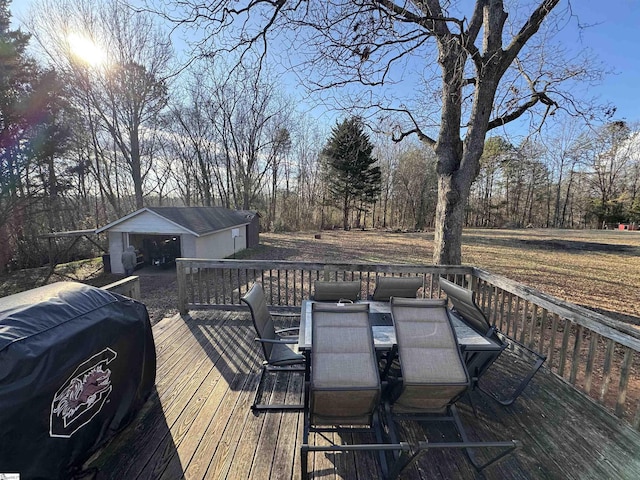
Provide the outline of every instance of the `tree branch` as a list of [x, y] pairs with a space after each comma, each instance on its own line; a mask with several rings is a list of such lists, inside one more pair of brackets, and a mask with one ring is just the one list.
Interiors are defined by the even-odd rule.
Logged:
[[522, 27], [516, 36], [514, 36], [509, 46], [505, 49], [500, 62], [501, 72], [504, 72], [514, 60], [527, 42], [539, 29], [544, 20], [552, 10], [556, 7], [560, 0], [543, 0], [542, 2], [531, 15], [527, 21]]
[[520, 105], [511, 112], [496, 118], [489, 122], [487, 130], [493, 129], [511, 122], [517, 119], [538, 103], [541, 103], [547, 106], [545, 117], [547, 116], [553, 107], [559, 108], [559, 105], [544, 92], [533, 92], [528, 101]]
[[405, 138], [415, 133], [420, 141], [433, 148], [436, 144], [436, 140], [425, 134], [419, 126], [417, 121], [411, 112], [407, 109], [385, 108], [381, 108], [381, 110], [405, 114], [411, 121], [415, 128], [405, 131], [401, 131], [399, 125], [397, 128], [392, 134], [392, 138], [393, 142], [397, 143], [401, 141]]

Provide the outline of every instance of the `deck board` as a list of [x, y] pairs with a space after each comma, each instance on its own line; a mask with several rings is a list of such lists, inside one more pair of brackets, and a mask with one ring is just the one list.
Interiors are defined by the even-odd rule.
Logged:
[[[260, 357], [249, 315], [243, 312], [192, 312], [191, 318], [177, 316], [165, 319], [154, 326], [157, 355], [156, 389], [134, 421], [85, 465], [87, 475], [97, 479], [279, 479], [300, 479], [300, 446], [303, 424], [302, 414], [295, 412], [253, 412], [250, 408], [259, 375]], [[475, 417], [467, 398], [458, 403], [461, 416], [473, 440], [517, 440], [523, 445], [515, 454], [485, 470], [485, 479], [619, 479], [640, 478], [640, 435], [543, 368], [514, 405], [505, 408], [475, 391], [470, 395], [479, 415]], [[310, 478], [340, 480], [379, 478], [380, 472], [375, 453], [330, 453], [309, 454]], [[404, 480], [435, 478], [475, 479], [477, 475], [461, 451], [428, 452], [401, 475]], [[274, 401], [295, 401], [302, 381], [300, 375], [282, 375], [264, 391]], [[425, 426], [408, 421], [403, 435], [417, 438], [425, 435]], [[494, 366], [497, 375], [508, 366], [508, 358], [504, 354]], [[344, 434], [345, 440], [361, 442], [370, 436], [359, 434]], [[314, 434], [310, 441], [320, 444], [327, 440]]]

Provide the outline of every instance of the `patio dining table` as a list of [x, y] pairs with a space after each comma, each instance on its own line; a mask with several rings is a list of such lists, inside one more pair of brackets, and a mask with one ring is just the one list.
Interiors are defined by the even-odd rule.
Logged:
[[[389, 350], [396, 344], [396, 337], [391, 316], [389, 302], [371, 301], [359, 301], [358, 303], [369, 303], [369, 316], [374, 338], [374, 342], [376, 350]], [[452, 322], [459, 345], [464, 349], [498, 351], [502, 348], [497, 343], [475, 331], [456, 316], [452, 316]], [[302, 352], [312, 349], [312, 308], [313, 300], [303, 300], [301, 308], [301, 315], [298, 348]]]
[[[452, 324], [467, 368], [472, 373], [478, 363], [484, 363], [487, 357], [495, 358], [499, 355], [503, 347], [491, 339], [480, 334], [470, 327], [455, 315], [451, 315]], [[355, 303], [369, 303], [369, 318], [373, 334], [375, 348], [379, 351], [387, 351], [392, 349], [396, 343], [396, 335], [392, 320], [389, 302], [363, 300]], [[298, 344], [298, 350], [308, 358], [312, 350], [312, 308], [313, 300], [303, 300], [301, 307], [301, 314]]]

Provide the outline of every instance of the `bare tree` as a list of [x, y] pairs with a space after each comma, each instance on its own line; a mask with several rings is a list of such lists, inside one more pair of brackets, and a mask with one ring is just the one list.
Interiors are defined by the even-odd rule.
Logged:
[[540, 136], [540, 140], [545, 150], [545, 155], [550, 172], [553, 177], [553, 187], [555, 191], [552, 196], [553, 210], [551, 226], [558, 228], [564, 228], [566, 224], [568, 206], [574, 185], [575, 175], [583, 160], [588, 143], [585, 138], [585, 124], [572, 117], [563, 116], [554, 122], [552, 126], [545, 130], [545, 134]]
[[[170, 76], [171, 45], [166, 35], [161, 32], [150, 14], [133, 11], [120, 2], [77, 0], [41, 0], [32, 11], [29, 26], [41, 47], [48, 55], [50, 63], [66, 76], [74, 89], [77, 104], [91, 115], [89, 125], [95, 129], [94, 138], [97, 147], [93, 154], [103, 151], [109, 155], [95, 158], [97, 175], [106, 173], [98, 163], [112, 157], [117, 160], [116, 173], [120, 182], [125, 180], [120, 171], [124, 167], [132, 184], [136, 209], [144, 205], [144, 181], [152, 160], [152, 152], [142, 133], [144, 129], [153, 130], [167, 101], [167, 83]], [[103, 57], [100, 63], [86, 52], [78, 53], [78, 48], [94, 48], [93, 55]], [[115, 178], [101, 181], [102, 190], [108, 190], [107, 184]], [[117, 191], [111, 200], [119, 196]]]
[[267, 177], [288, 147], [289, 143], [288, 136], [281, 132], [288, 131], [290, 114], [292, 110], [284, 95], [280, 94], [278, 84], [266, 75], [260, 76], [260, 72], [250, 68], [236, 69], [230, 76], [214, 71], [209, 85], [210, 105], [210, 119], [216, 131], [215, 137], [218, 151], [224, 162], [223, 169], [226, 175], [227, 189], [236, 208], [250, 209], [266, 185]]
[[216, 205], [216, 193], [222, 204], [229, 205], [229, 198], [224, 183], [224, 172], [220, 165], [214, 124], [217, 120], [217, 112], [211, 107], [209, 87], [206, 80], [206, 75], [202, 72], [188, 71], [189, 76], [183, 89], [176, 92], [176, 97], [181, 98], [182, 102], [173, 102], [167, 127], [172, 133], [172, 145], [174, 154], [180, 159], [182, 168], [175, 172], [176, 182], [181, 190], [184, 203], [190, 206], [193, 202], [208, 206]]
[[393, 175], [393, 189], [392, 193], [399, 220], [399, 227], [421, 230], [428, 226], [432, 225], [435, 212], [436, 198], [435, 185], [436, 187], [435, 159], [430, 151], [413, 145], [406, 148], [398, 155], [397, 162]]
[[[384, 97], [376, 104], [365, 90], [358, 92], [358, 99], [376, 105], [391, 114], [403, 114], [405, 121], [396, 127], [396, 141], [413, 134], [435, 151], [438, 161], [438, 204], [436, 214], [434, 262], [440, 264], [461, 264], [461, 234], [470, 187], [477, 174], [487, 132], [521, 118], [528, 112], [537, 112], [542, 119], [559, 107], [581, 111], [581, 105], [574, 96], [559, 89], [560, 83], [595, 78], [587, 64], [580, 60], [573, 62], [562, 58], [561, 52], [550, 53], [545, 46], [548, 39], [545, 35], [535, 45], [532, 40], [547, 18], [551, 31], [555, 25], [551, 13], [561, 0], [540, 0], [533, 6], [517, 4], [511, 7], [509, 21], [504, 0], [475, 0], [465, 16], [462, 3], [436, 0], [397, 2], [386, 0], [341, 0], [300, 2], [248, 0], [242, 2], [219, 0], [205, 4], [186, 0], [180, 3], [183, 11], [173, 9], [171, 19], [205, 31], [201, 45], [208, 55], [223, 51], [260, 51], [264, 60], [268, 59], [267, 40], [270, 32], [292, 33], [288, 41], [299, 41], [299, 55], [310, 52], [302, 61], [307, 85], [326, 90], [356, 82], [369, 88], [407, 80], [403, 75], [408, 65], [419, 71], [425, 81], [414, 80], [412, 95], [408, 103], [396, 103]], [[424, 111], [438, 114], [439, 118], [422, 115]], [[418, 106], [434, 104], [438, 105], [424, 110]], [[439, 65], [439, 72], [430, 69], [430, 65]], [[424, 69], [415, 66], [414, 61], [421, 62]], [[439, 88], [439, 95], [432, 92], [433, 87]]]
[[590, 165], [593, 187], [599, 197], [594, 206], [594, 212], [598, 218], [598, 222], [602, 227], [609, 221], [614, 223], [613, 217], [621, 216], [616, 211], [618, 207], [616, 199], [624, 190], [624, 174], [635, 152], [635, 144], [632, 140], [632, 132], [625, 121], [615, 121], [601, 127], [591, 139], [589, 151], [591, 159]]

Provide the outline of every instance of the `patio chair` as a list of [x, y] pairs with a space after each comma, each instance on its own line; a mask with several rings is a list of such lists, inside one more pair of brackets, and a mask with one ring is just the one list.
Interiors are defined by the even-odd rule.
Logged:
[[[457, 317], [486, 338], [502, 346], [502, 349], [497, 352], [488, 353], [482, 352], [464, 353], [467, 367], [472, 375], [476, 379], [474, 386], [503, 405], [510, 405], [518, 398], [535, 374], [539, 370], [547, 357], [540, 354], [501, 333], [496, 327], [491, 325], [475, 300], [475, 293], [444, 278], [440, 278], [439, 283], [442, 290], [446, 295], [452, 306], [451, 314]], [[532, 365], [510, 395], [503, 398], [485, 389], [480, 385], [479, 380], [498, 357], [507, 348], [517, 351], [523, 356], [528, 357]]]
[[339, 302], [343, 301], [354, 302], [358, 300], [360, 294], [361, 286], [360, 281], [314, 281], [314, 293], [313, 300], [320, 302]]
[[[369, 304], [353, 304], [341, 305], [314, 303], [312, 307], [312, 340], [310, 380], [307, 385], [303, 439], [301, 450], [301, 466], [303, 479], [308, 477], [308, 453], [322, 451], [340, 452], [369, 450], [379, 452], [383, 475], [387, 469], [383, 451], [389, 449], [408, 450], [408, 445], [395, 445], [383, 444], [377, 411], [380, 404], [381, 385], [378, 373], [372, 332], [368, 319]], [[349, 433], [374, 432], [377, 443], [341, 445], [309, 445], [309, 434], [326, 432]]]
[[297, 352], [294, 348], [298, 341], [297, 335], [292, 335], [298, 332], [299, 327], [276, 330], [272, 315], [268, 309], [262, 285], [256, 282], [246, 294], [240, 299], [247, 304], [251, 312], [252, 320], [258, 336], [255, 340], [260, 342], [264, 358], [259, 382], [251, 409], [256, 410], [301, 410], [304, 406], [304, 397], [301, 404], [260, 404], [263, 386], [267, 373], [290, 372], [305, 372], [305, 359], [303, 355]]
[[[441, 425], [445, 422], [454, 427], [457, 441], [422, 441], [412, 444], [412, 452], [407, 461], [396, 462], [394, 475], [398, 474], [428, 449], [463, 449], [473, 466], [480, 471], [513, 451], [517, 445], [515, 441], [499, 442], [472, 442], [467, 435], [454, 404], [470, 387], [471, 382], [464, 364], [444, 300], [422, 299], [406, 299], [393, 297], [391, 301], [391, 310], [394, 321], [402, 379], [390, 385], [386, 394], [385, 411], [388, 430], [393, 444], [398, 442], [396, 421], [402, 418], [424, 423], [435, 422]], [[499, 453], [482, 464], [477, 461], [471, 449], [492, 448], [499, 449]]]
[[376, 280], [376, 285], [371, 299], [374, 301], [380, 301], [389, 302], [391, 297], [415, 298], [418, 290], [423, 286], [423, 276], [417, 276], [415, 277], [378, 277]]

